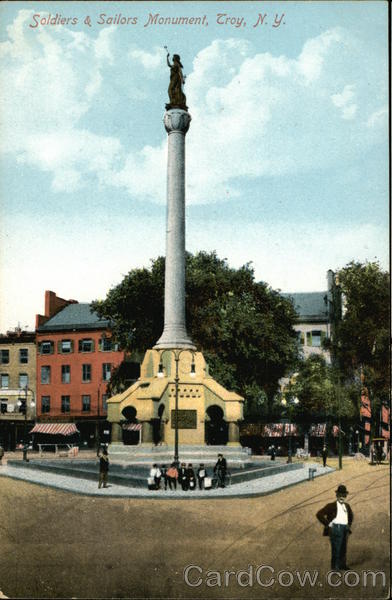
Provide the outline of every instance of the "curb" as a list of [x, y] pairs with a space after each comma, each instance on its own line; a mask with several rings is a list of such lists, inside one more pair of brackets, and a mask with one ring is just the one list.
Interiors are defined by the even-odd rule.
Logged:
[[[126, 499], [130, 498], [144, 500], [164, 500], [168, 501], [177, 500], [217, 500], [249, 498], [266, 496], [294, 486], [309, 481], [306, 477], [302, 479], [277, 486], [272, 489], [241, 493], [227, 493], [223, 495], [212, 494], [201, 495], [190, 491], [187, 496], [178, 496], [170, 495], [170, 492], [164, 493], [160, 492], [159, 496], [151, 490], [151, 495], [147, 494], [132, 494], [132, 492], [125, 494], [120, 494], [112, 493], [106, 496], [102, 493], [86, 490], [70, 489], [54, 482], [33, 481], [26, 477], [22, 477], [15, 473], [0, 473], [0, 477], [8, 477], [12, 479], [22, 481], [43, 487], [59, 490], [63, 492], [92, 497], [107, 498]], [[332, 473], [336, 470], [332, 468], [327, 472], [315, 474], [315, 477], [320, 477]], [[242, 484], [236, 484], [237, 487]]]

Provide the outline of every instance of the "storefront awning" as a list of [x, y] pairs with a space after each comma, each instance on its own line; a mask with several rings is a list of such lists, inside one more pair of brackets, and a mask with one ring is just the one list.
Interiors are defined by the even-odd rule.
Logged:
[[44, 423], [36, 424], [30, 432], [31, 433], [37, 433], [55, 435], [61, 435], [66, 436], [74, 434], [79, 432], [75, 424], [71, 423]]
[[311, 436], [320, 437], [324, 437], [326, 432], [326, 424], [324, 423], [321, 423], [317, 424], [312, 424], [309, 430], [309, 435]]
[[128, 431], [140, 431], [142, 428], [142, 424], [128, 423], [127, 424], [123, 424], [122, 429]]
[[265, 437], [276, 437], [295, 436], [299, 435], [296, 424], [288, 424], [279, 423], [275, 424], [270, 424], [264, 425], [262, 436]]

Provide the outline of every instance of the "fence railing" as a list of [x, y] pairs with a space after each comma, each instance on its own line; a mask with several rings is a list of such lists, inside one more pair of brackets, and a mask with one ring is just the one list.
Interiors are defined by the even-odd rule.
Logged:
[[71, 457], [77, 455], [79, 451], [79, 447], [73, 444], [38, 444], [39, 454], [41, 456], [43, 456], [44, 452], [53, 449], [56, 456], [66, 456]]

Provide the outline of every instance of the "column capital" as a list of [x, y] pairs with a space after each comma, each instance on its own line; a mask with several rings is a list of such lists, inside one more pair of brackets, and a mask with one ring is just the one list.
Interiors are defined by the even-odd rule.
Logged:
[[180, 109], [172, 109], [165, 112], [163, 120], [165, 128], [168, 134], [175, 132], [179, 132], [185, 135], [189, 128], [191, 119], [191, 115], [187, 111]]

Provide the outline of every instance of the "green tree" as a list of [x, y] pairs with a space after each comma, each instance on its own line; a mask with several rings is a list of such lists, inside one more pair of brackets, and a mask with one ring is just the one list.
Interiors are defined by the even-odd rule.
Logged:
[[343, 295], [344, 307], [342, 320], [336, 323], [334, 336], [332, 342], [331, 348], [344, 382], [352, 385], [356, 380], [357, 388], [358, 406], [361, 382], [369, 396], [372, 409], [372, 436], [376, 431], [381, 402], [387, 403], [389, 398], [390, 370], [390, 352], [389, 348], [390, 332], [390, 278], [387, 272], [382, 271], [378, 262], [351, 262], [337, 273], [338, 284]]
[[[238, 269], [230, 268], [225, 260], [219, 259], [215, 253], [201, 252], [195, 255], [186, 254], [186, 294], [187, 328], [198, 349], [202, 351], [209, 365], [211, 374], [223, 385], [244, 395], [253, 407], [263, 404], [270, 406], [280, 378], [293, 367], [298, 357], [298, 344], [293, 326], [296, 320], [296, 314], [291, 302], [262, 282], [255, 282], [253, 268], [247, 264]], [[142, 353], [156, 343], [163, 330], [164, 274], [164, 258], [160, 257], [152, 262], [150, 269], [134, 269], [128, 273], [120, 284], [110, 290], [105, 301], [95, 301], [94, 307], [100, 316], [111, 319], [114, 335], [125, 350]]]
[[336, 425], [338, 417], [344, 418], [354, 416], [355, 410], [351, 389], [349, 386], [342, 387], [339, 383], [338, 373], [335, 368], [328, 364], [323, 356], [314, 354], [299, 364], [297, 373], [291, 380], [285, 392], [289, 399], [297, 397], [299, 401], [294, 414], [303, 421], [312, 422], [320, 420], [334, 420]]

